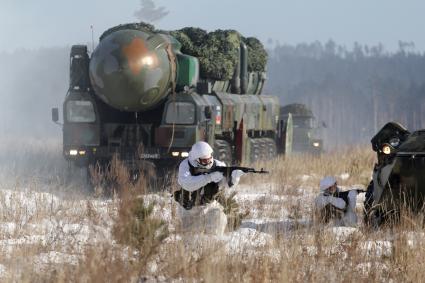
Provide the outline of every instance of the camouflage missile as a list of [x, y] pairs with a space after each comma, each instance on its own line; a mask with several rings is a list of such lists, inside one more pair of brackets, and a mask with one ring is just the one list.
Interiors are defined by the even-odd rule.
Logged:
[[[170, 32], [155, 30], [153, 26], [143, 23], [135, 23], [117, 26], [105, 31], [91, 57], [89, 67], [90, 80], [96, 95], [109, 105], [120, 110], [129, 111], [144, 111], [155, 107], [175, 89], [182, 90], [186, 86], [191, 87], [196, 86], [199, 76], [203, 79], [229, 81], [235, 73], [241, 41], [246, 40], [245, 48], [249, 49], [247, 64], [248, 71], [255, 72], [259, 76], [264, 71], [267, 59], [266, 52], [260, 42], [253, 38], [243, 38], [235, 31], [229, 30], [207, 33], [198, 29], [187, 28], [177, 31]], [[252, 89], [248, 86], [247, 93], [253, 94], [261, 91], [261, 83]], [[199, 40], [195, 40], [198, 34], [202, 35]]]
[[89, 67], [90, 80], [96, 95], [109, 105], [117, 109], [127, 111], [143, 111], [153, 108], [167, 96], [173, 90], [176, 73], [176, 66], [175, 51], [180, 48], [179, 43], [166, 35], [145, 30], [127, 29], [123, 28], [112, 31], [101, 37], [101, 41], [94, 51], [91, 57]]

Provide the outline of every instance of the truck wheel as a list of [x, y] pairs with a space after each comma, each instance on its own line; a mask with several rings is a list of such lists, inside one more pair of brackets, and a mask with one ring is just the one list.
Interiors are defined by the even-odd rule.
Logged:
[[250, 162], [255, 162], [260, 160], [261, 156], [261, 150], [260, 145], [258, 141], [258, 139], [250, 138], [249, 137], [250, 147]]
[[269, 146], [266, 139], [264, 138], [261, 138], [257, 139], [257, 140], [260, 150], [260, 160], [267, 160], [269, 156], [268, 151], [268, 146]]
[[267, 145], [267, 159], [272, 159], [276, 157], [277, 155], [277, 148], [276, 143], [273, 139], [267, 138], [265, 138]]
[[373, 181], [371, 181], [368, 186], [366, 191], [364, 205], [364, 219], [365, 225], [371, 228], [376, 229], [380, 227], [384, 222], [387, 222], [387, 218], [381, 208], [376, 206], [374, 203], [373, 195], [374, 187]]
[[232, 159], [231, 148], [229, 143], [223, 140], [215, 140], [214, 145], [214, 157], [219, 160], [225, 162], [228, 166], [232, 165]]

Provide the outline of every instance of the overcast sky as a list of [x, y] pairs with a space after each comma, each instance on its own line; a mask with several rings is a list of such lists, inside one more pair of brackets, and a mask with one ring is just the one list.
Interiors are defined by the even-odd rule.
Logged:
[[[156, 6], [164, 6], [170, 14], [155, 24], [158, 29], [176, 29], [188, 26], [200, 27], [209, 31], [217, 29], [236, 29], [246, 36], [256, 36], [265, 43], [270, 39], [283, 43], [293, 44], [318, 40], [324, 42], [330, 39], [349, 48], [357, 41], [362, 44], [375, 45], [381, 42], [388, 51], [397, 50], [399, 40], [415, 43], [417, 51], [425, 52], [425, 18], [422, 14], [425, 10], [425, 1], [417, 0], [298, 0], [266, 0], [260, 1], [241, 0], [155, 0]], [[140, 8], [140, 0], [0, 0], [0, 51], [12, 51], [18, 48], [26, 48], [33, 49], [41, 47], [66, 46], [91, 42], [90, 25], [94, 26], [95, 42], [104, 29], [118, 24], [138, 21], [133, 13]]]

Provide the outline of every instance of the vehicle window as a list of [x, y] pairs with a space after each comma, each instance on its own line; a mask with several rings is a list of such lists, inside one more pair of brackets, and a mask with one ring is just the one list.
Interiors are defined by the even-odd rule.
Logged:
[[168, 125], [173, 123], [178, 124], [194, 124], [195, 120], [195, 105], [191, 103], [187, 102], [176, 102], [174, 103], [169, 103], [167, 109], [165, 121]]
[[95, 120], [95, 114], [93, 104], [89, 101], [76, 100], [72, 100], [67, 102], [66, 107], [66, 116], [68, 121], [71, 122], [94, 122]]
[[312, 128], [313, 126], [313, 120], [311, 118], [299, 117], [294, 117], [293, 120], [293, 125], [294, 127], [303, 128]]

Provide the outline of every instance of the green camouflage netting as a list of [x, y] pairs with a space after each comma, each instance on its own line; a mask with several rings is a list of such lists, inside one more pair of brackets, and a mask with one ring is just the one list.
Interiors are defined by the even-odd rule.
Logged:
[[116, 31], [125, 29], [138, 30], [153, 32], [155, 32], [155, 28], [153, 25], [146, 23], [141, 22], [139, 23], [132, 23], [120, 25], [113, 27], [107, 30], [101, 35], [99, 40], [101, 41], [104, 38], [110, 34]]
[[200, 73], [201, 77], [219, 80], [230, 80], [233, 75], [236, 63], [238, 62], [238, 47], [239, 49], [240, 36], [238, 32], [231, 30], [219, 30], [208, 33], [201, 29], [188, 27], [183, 29], [175, 31], [171, 31], [170, 34], [176, 38], [182, 45], [181, 51], [185, 54], [197, 57], [200, 63]]
[[197, 57], [199, 59], [201, 67], [201, 77], [222, 80], [231, 80], [235, 67], [238, 61], [238, 50], [241, 40], [247, 45], [248, 51], [248, 72], [261, 72], [265, 71], [267, 60], [267, 54], [261, 42], [257, 39], [253, 37], [245, 38], [241, 37], [237, 31], [231, 30], [219, 30], [208, 33], [202, 29], [189, 27], [179, 30], [170, 32], [182, 45], [181, 51], [186, 54]]
[[256, 38], [252, 37], [247, 37], [249, 38], [243, 38], [243, 42], [247, 45], [248, 49], [248, 71], [251, 72], [260, 72], [265, 71], [265, 68], [267, 60], [268, 55], [261, 42]]
[[112, 32], [123, 29], [129, 29], [142, 30], [152, 32], [166, 33], [176, 38], [182, 44], [181, 52], [198, 58], [200, 63], [200, 77], [218, 80], [230, 80], [234, 73], [235, 68], [239, 58], [239, 48], [241, 40], [247, 45], [248, 51], [248, 72], [261, 72], [265, 71], [267, 60], [267, 54], [261, 42], [257, 39], [252, 37], [244, 38], [235, 30], [217, 30], [209, 33], [200, 28], [188, 27], [179, 30], [169, 31], [155, 30], [154, 26], [144, 23], [134, 23], [121, 25], [111, 28], [104, 32], [100, 38], [101, 40]]

